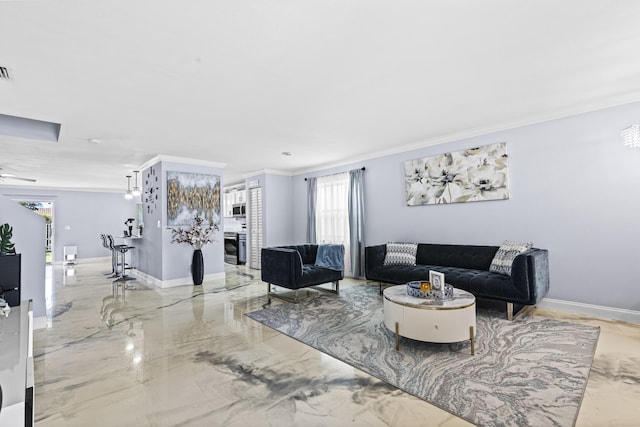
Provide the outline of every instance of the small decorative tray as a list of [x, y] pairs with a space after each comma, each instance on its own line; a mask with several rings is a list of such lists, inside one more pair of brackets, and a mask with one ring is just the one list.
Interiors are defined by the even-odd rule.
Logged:
[[407, 295], [414, 297], [427, 299], [440, 300], [444, 300], [453, 298], [453, 286], [449, 284], [445, 284], [443, 291], [437, 290], [431, 288], [431, 284], [427, 281], [414, 281], [407, 283]]

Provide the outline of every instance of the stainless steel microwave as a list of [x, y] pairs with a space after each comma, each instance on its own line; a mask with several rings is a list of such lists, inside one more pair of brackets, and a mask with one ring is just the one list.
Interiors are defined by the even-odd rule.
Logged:
[[232, 213], [233, 217], [245, 217], [246, 215], [246, 204], [242, 203], [243, 204], [234, 204], [232, 207]]

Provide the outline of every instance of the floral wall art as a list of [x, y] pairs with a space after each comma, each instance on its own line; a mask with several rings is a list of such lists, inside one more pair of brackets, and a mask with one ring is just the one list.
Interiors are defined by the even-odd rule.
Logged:
[[221, 189], [220, 177], [216, 175], [171, 171], [167, 171], [167, 211], [168, 217], [167, 222], [168, 226], [175, 226], [188, 225], [192, 223], [196, 214], [202, 217], [210, 224], [219, 224], [221, 217], [221, 203], [220, 199]]
[[405, 162], [406, 201], [408, 206], [431, 204], [460, 203], [465, 202], [509, 199], [506, 142], [494, 144], [442, 154], [436, 156], [412, 160]]

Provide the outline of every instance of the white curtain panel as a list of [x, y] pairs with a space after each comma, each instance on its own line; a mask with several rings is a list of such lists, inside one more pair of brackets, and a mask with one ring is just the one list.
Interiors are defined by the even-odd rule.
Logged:
[[317, 182], [316, 227], [317, 243], [326, 243], [343, 244], [345, 248], [344, 262], [345, 266], [344, 276], [352, 276], [350, 244], [349, 243], [350, 238], [348, 210], [349, 178], [349, 174], [346, 172], [333, 175], [318, 177]]

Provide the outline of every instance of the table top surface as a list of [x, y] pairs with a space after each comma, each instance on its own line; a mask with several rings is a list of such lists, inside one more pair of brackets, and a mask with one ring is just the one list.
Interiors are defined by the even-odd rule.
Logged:
[[461, 309], [475, 305], [475, 296], [468, 292], [457, 288], [453, 288], [453, 298], [444, 300], [420, 298], [407, 295], [406, 289], [407, 285], [397, 285], [385, 289], [383, 293], [384, 298], [393, 303], [410, 307], [423, 309], [446, 310], [450, 310]]
[[2, 408], [24, 401], [25, 397], [26, 380], [28, 349], [29, 325], [28, 312], [29, 308], [27, 302], [23, 301], [21, 305], [12, 307], [8, 316], [0, 316], [0, 385], [2, 388]]

